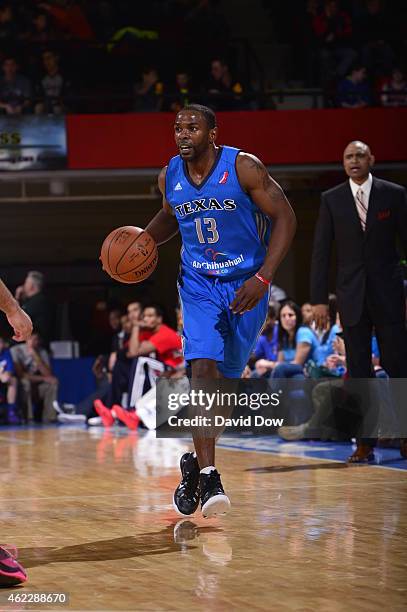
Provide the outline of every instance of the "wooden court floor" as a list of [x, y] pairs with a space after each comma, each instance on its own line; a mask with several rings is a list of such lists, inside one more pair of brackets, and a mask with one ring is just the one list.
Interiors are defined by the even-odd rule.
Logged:
[[[0, 506], [2, 542], [15, 545], [30, 577], [24, 588], [1, 591], [0, 610], [17, 609], [170, 611], [175, 610], [227, 611], [232, 610], [311, 611], [396, 611], [407, 610], [407, 472], [369, 467], [346, 467], [343, 463], [223, 449], [218, 452], [218, 466], [233, 505], [231, 514], [223, 519], [205, 520], [198, 515], [181, 522], [171, 506], [171, 495], [178, 481], [178, 459], [189, 445], [182, 440], [156, 440], [154, 436], [66, 428], [0, 431], [1, 481]], [[10, 593], [69, 593], [69, 605], [59, 607], [45, 605], [6, 607], [5, 597]]]

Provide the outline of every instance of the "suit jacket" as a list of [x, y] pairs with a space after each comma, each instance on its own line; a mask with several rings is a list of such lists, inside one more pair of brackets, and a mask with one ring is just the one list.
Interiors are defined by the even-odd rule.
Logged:
[[337, 265], [336, 291], [342, 324], [348, 326], [355, 325], [360, 319], [366, 298], [375, 323], [397, 323], [405, 320], [405, 310], [402, 269], [399, 263], [401, 259], [396, 247], [397, 234], [400, 238], [404, 253], [407, 257], [407, 199], [405, 189], [401, 186], [374, 177], [369, 202], [365, 232], [362, 230], [353, 195], [348, 181], [327, 191], [322, 194], [319, 216], [315, 231], [311, 269], [311, 300], [313, 304], [328, 304], [328, 281], [332, 244], [336, 243]]

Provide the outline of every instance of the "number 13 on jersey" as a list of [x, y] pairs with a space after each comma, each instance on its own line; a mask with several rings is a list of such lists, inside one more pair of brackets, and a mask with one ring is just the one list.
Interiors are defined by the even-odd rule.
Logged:
[[218, 242], [219, 236], [216, 226], [216, 220], [213, 218], [204, 218], [203, 221], [204, 225], [209, 227], [205, 228], [206, 232], [212, 234], [207, 236], [207, 240], [205, 240], [200, 217], [195, 219], [196, 230], [199, 242], [202, 244], [206, 243], [211, 244]]

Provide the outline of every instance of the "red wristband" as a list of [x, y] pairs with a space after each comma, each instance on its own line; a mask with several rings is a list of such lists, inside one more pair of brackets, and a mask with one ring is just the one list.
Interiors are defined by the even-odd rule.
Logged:
[[262, 276], [257, 272], [254, 276], [264, 284], [268, 286], [270, 285], [271, 281], [269, 281]]

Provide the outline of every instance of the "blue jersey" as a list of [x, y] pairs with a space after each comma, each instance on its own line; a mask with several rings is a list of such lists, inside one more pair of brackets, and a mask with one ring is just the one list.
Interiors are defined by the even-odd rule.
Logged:
[[239, 150], [232, 147], [224, 146], [219, 148], [217, 157], [210, 173], [200, 185], [196, 185], [189, 176], [187, 165], [179, 155], [172, 158], [169, 163], [166, 174], [166, 200], [174, 211], [178, 222], [183, 243], [181, 254], [182, 265], [204, 276], [221, 275], [225, 278], [231, 279], [254, 273], [260, 268], [264, 260], [270, 235], [270, 221], [253, 202], [240, 185], [236, 170], [236, 160]]

